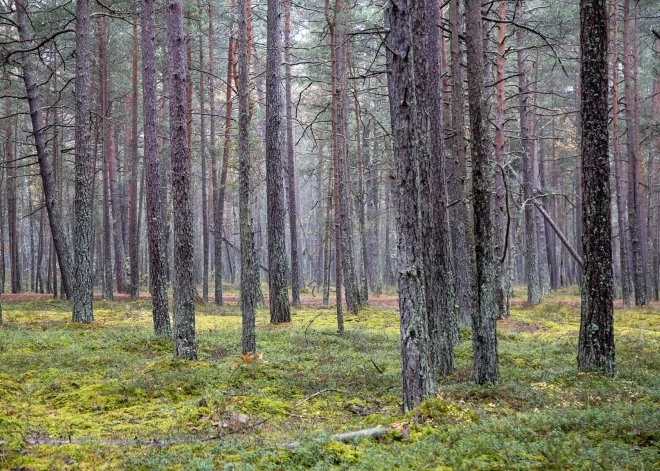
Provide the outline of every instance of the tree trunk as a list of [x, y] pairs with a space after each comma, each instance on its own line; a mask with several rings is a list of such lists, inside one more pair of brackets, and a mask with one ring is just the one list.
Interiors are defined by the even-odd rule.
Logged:
[[[527, 282], [527, 302], [532, 305], [540, 304], [542, 297], [539, 275], [537, 228], [534, 205], [532, 201], [533, 196], [533, 167], [531, 162], [533, 148], [532, 137], [530, 133], [530, 122], [532, 118], [529, 104], [530, 90], [526, 75], [526, 68], [524, 62], [524, 53], [523, 34], [521, 30], [517, 29], [516, 36], [518, 79], [520, 130], [520, 135], [522, 147], [523, 190], [524, 204], [525, 263]], [[522, 18], [522, 0], [518, 0], [516, 4], [516, 18]]]
[[607, 19], [606, 0], [581, 0], [581, 42], [582, 146], [583, 172], [582, 176], [583, 198], [583, 256], [584, 260], [581, 317], [578, 351], [578, 366], [582, 369], [597, 368], [607, 374], [615, 374], [615, 355], [613, 329], [613, 299], [611, 231], [608, 142], [608, 114]]
[[[22, 53], [23, 79], [27, 94], [33, 133], [42, 182], [55, 250], [60, 264], [62, 279], [62, 288], [69, 299], [72, 293], [72, 274], [71, 266], [72, 260], [64, 226], [53, 175], [53, 166], [47, 152], [45, 131], [43, 124], [43, 116], [33, 55], [29, 53]], [[16, 17], [20, 40], [24, 48], [32, 43], [28, 30], [28, 17], [23, 0], [16, 0]]]
[[249, 76], [248, 49], [248, 17], [247, 0], [238, 0], [238, 61], [239, 131], [239, 205], [241, 261], [240, 304], [242, 316], [242, 354], [256, 352], [255, 311], [255, 300], [253, 296], [253, 289], [250, 284], [258, 282], [259, 278], [258, 265], [255, 252], [252, 214], [250, 202], [251, 194], [251, 187], [250, 183], [252, 167], [249, 144]]
[[289, 221], [290, 235], [291, 267], [292, 306], [300, 306], [300, 291], [302, 279], [300, 271], [298, 232], [297, 224], [298, 214], [296, 200], [297, 191], [295, 173], [295, 161], [293, 135], [293, 114], [291, 72], [291, 0], [284, 0], [285, 13], [284, 32], [285, 68], [285, 91], [286, 113], [286, 140], [288, 194]]
[[93, 321], [93, 294], [92, 267], [93, 253], [91, 249], [93, 208], [93, 190], [94, 168], [90, 148], [90, 18], [89, 0], [79, 0], [76, 4], [76, 73], [75, 96], [75, 198], [74, 257], [73, 313], [72, 321], [88, 323]]
[[[282, 104], [281, 87], [281, 29], [280, 20], [281, 6], [279, 0], [267, 0], [267, 61], [266, 68], [266, 172], [267, 200], [269, 291], [270, 323], [277, 324], [291, 321], [290, 309], [287, 285], [288, 267], [285, 240], [285, 217], [281, 131]], [[294, 219], [292, 226], [294, 233], [296, 223]], [[290, 198], [292, 189], [290, 178]]]
[[505, 62], [506, 21], [507, 5], [506, 0], [499, 0], [499, 18], [501, 22], [498, 26], [497, 58], [496, 69], [496, 111], [494, 144], [496, 168], [495, 169], [495, 210], [494, 221], [496, 241], [496, 266], [500, 283], [496, 288], [496, 300], [498, 308], [498, 318], [503, 319], [509, 316], [509, 279], [508, 266], [509, 254], [505, 252], [507, 232], [507, 197], [504, 180], [505, 156], [505, 103], [506, 99]]
[[161, 194], [161, 175], [165, 172], [160, 167], [160, 163], [157, 128], [158, 114], [156, 106], [157, 98], [157, 88], [155, 46], [155, 23], [154, 0], [142, 0], [142, 74], [144, 137], [144, 157], [146, 192], [146, 215], [152, 302], [152, 311], [155, 335], [170, 337], [171, 329], [168, 309], [167, 276], [167, 254], [166, 231], [163, 207], [164, 198]]
[[197, 349], [195, 335], [195, 288], [193, 276], [194, 255], [193, 240], [193, 218], [190, 174], [191, 170], [191, 162], [188, 144], [188, 119], [186, 48], [183, 23], [183, 0], [167, 0], [167, 34], [168, 38], [170, 115], [170, 153], [172, 177], [172, 196], [174, 237], [173, 308], [174, 340], [174, 356], [189, 360], [197, 360]]
[[135, 19], [133, 25], [132, 64], [131, 121], [131, 133], [130, 150], [131, 154], [130, 165], [130, 175], [128, 205], [129, 259], [130, 257], [130, 294], [132, 299], [135, 300], [139, 298], [139, 287], [140, 283], [139, 270], [139, 239], [138, 220], [139, 216], [138, 209], [138, 177], [139, 173], [138, 136], [138, 34], [137, 19]]
[[631, 49], [630, 12], [631, 8], [630, 0], [624, 0], [623, 8], [624, 14], [623, 41], [623, 66], [626, 131], [626, 142], [628, 162], [628, 221], [632, 250], [632, 265], [635, 294], [635, 305], [647, 305], [646, 286], [646, 267], [643, 261], [642, 245], [647, 243], [640, 239], [642, 235], [641, 226], [646, 223], [643, 219], [641, 204], [641, 194], [638, 168], [639, 164], [639, 157], [636, 153], [637, 148], [635, 128], [635, 98], [632, 73], [632, 56], [637, 53]]
[[[201, 135], [200, 139], [201, 177], [201, 195], [202, 203], [201, 207], [202, 215], [202, 299], [206, 304], [208, 301], [208, 277], [209, 255], [209, 234], [207, 182], [206, 138], [205, 116], [206, 112], [205, 103], [204, 56], [202, 25], [200, 21], [199, 26], [199, 65], [200, 73], [199, 84], [200, 106], [201, 111], [200, 116], [200, 131]], [[201, 2], [198, 2], [198, 14], [202, 14]], [[216, 143], [211, 140], [212, 147]], [[213, 69], [210, 73], [213, 74]]]
[[407, 0], [393, 0], [385, 11], [385, 27], [389, 29], [387, 44], [388, 85], [394, 152], [397, 173], [396, 178], [398, 194], [397, 224], [399, 235], [398, 257], [399, 275], [398, 284], [399, 298], [402, 374], [402, 392], [404, 413], [411, 410], [432, 395], [437, 385], [430, 361], [430, 345], [427, 321], [421, 222], [419, 163], [414, 133], [415, 113], [414, 61], [410, 52], [413, 46], [410, 28], [411, 15]]
[[448, 159], [447, 165], [448, 185], [448, 195], [451, 206], [449, 210], [451, 225], [451, 234], [455, 264], [457, 302], [459, 306], [459, 321], [462, 326], [469, 325], [472, 314], [472, 284], [473, 270], [472, 261], [470, 256], [472, 235], [469, 212], [470, 204], [465, 196], [466, 174], [465, 125], [464, 120], [464, 91], [462, 65], [463, 53], [461, 43], [461, 38], [463, 29], [461, 0], [451, 0], [450, 7], [451, 35], [451, 73], [452, 77], [451, 121], [453, 137], [451, 141], [452, 151], [452, 158]]
[[340, 195], [344, 187], [340, 188], [340, 175], [343, 171], [340, 166], [340, 154], [338, 134], [338, 120], [339, 96], [337, 74], [338, 60], [336, 42], [337, 44], [336, 30], [337, 8], [333, 13], [332, 20], [330, 14], [329, 0], [325, 0], [325, 15], [329, 30], [331, 55], [331, 70], [332, 116], [331, 120], [332, 130], [333, 175], [334, 191], [333, 199], [335, 224], [334, 232], [335, 236], [335, 273], [337, 329], [338, 334], [344, 334], [342, 299], [343, 268], [342, 241], [342, 221], [340, 208], [342, 199]]
[[497, 309], [494, 298], [496, 279], [494, 255], [494, 231], [492, 218], [491, 183], [493, 174], [489, 159], [489, 146], [486, 127], [487, 119], [484, 78], [481, 3], [477, 0], [466, 0], [467, 77], [472, 151], [473, 181], [473, 204], [475, 235], [476, 282], [475, 305], [472, 320], [472, 336], [474, 355], [474, 367], [475, 381], [479, 384], [490, 382], [497, 382], [499, 374], [496, 327]]

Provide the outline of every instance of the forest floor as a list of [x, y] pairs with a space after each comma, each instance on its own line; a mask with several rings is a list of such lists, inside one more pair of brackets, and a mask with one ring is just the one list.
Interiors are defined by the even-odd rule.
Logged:
[[[394, 297], [373, 298], [371, 307], [346, 318], [347, 332], [337, 337], [333, 307], [321, 307], [316, 298], [304, 297], [302, 308], [293, 308], [293, 323], [275, 326], [268, 324], [268, 310], [259, 310], [257, 322], [258, 357], [240, 356], [240, 312], [234, 301], [227, 306], [197, 305], [198, 362], [173, 360], [171, 341], [152, 336], [150, 304], [145, 300], [95, 303], [95, 323], [81, 326], [70, 322], [70, 303], [40, 297], [2, 297], [5, 324], [0, 327], [0, 469], [30, 470], [53, 469], [199, 470], [366, 469], [442, 470], [457, 469], [624, 469], [637, 470], [660, 469], [660, 306], [615, 311], [617, 375], [611, 378], [576, 370], [579, 299], [575, 290], [552, 294], [535, 308], [516, 301], [510, 318], [498, 323], [501, 382], [481, 388], [472, 382], [470, 331], [464, 330], [456, 350], [456, 374], [442, 379], [438, 396], [407, 415], [401, 412], [398, 314]], [[378, 427], [392, 427], [385, 436], [349, 444], [330, 440], [332, 434]]]

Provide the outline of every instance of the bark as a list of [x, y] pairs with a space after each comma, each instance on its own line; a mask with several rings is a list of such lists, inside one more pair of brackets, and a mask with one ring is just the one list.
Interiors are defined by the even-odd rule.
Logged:
[[497, 382], [499, 374], [496, 327], [497, 309], [494, 298], [496, 279], [494, 255], [494, 232], [492, 216], [491, 183], [493, 174], [489, 159], [489, 146], [487, 132], [487, 112], [485, 96], [481, 8], [481, 2], [477, 0], [466, 0], [467, 84], [468, 84], [473, 174], [473, 207], [475, 234], [476, 283], [475, 304], [472, 317], [472, 339], [474, 354], [474, 374], [476, 383]]
[[473, 237], [469, 218], [470, 204], [465, 195], [465, 187], [467, 178], [466, 167], [465, 133], [464, 112], [464, 91], [462, 65], [463, 53], [461, 42], [463, 26], [462, 18], [463, 12], [461, 0], [451, 0], [450, 7], [451, 33], [451, 80], [452, 84], [451, 115], [452, 137], [451, 141], [452, 151], [447, 163], [448, 187], [448, 194], [451, 205], [450, 210], [451, 234], [455, 264], [456, 286], [457, 301], [459, 306], [459, 323], [464, 326], [469, 325], [472, 314], [472, 303], [473, 299], [472, 286], [473, 267], [470, 254]]
[[646, 286], [646, 266], [643, 260], [642, 245], [646, 244], [646, 240], [641, 240], [642, 232], [642, 226], [646, 223], [643, 219], [641, 187], [642, 183], [639, 179], [638, 168], [641, 164], [636, 151], [638, 147], [636, 142], [635, 123], [635, 97], [632, 73], [633, 50], [631, 45], [630, 16], [631, 9], [630, 0], [624, 0], [623, 9], [624, 14], [623, 37], [623, 66], [626, 132], [626, 149], [628, 164], [628, 221], [632, 252], [632, 268], [635, 293], [635, 305], [647, 305]]
[[[268, 0], [267, 5], [266, 112], [266, 169], [268, 242], [269, 292], [270, 322], [274, 324], [290, 322], [291, 318], [287, 284], [288, 274], [288, 267], [285, 240], [285, 207], [284, 202], [281, 119], [283, 112], [281, 89], [281, 29], [280, 20], [281, 6], [279, 0]], [[295, 232], [295, 219], [292, 225]]]
[[139, 298], [139, 286], [140, 282], [139, 271], [139, 240], [138, 219], [139, 215], [138, 210], [138, 176], [139, 172], [138, 137], [138, 34], [137, 19], [135, 19], [133, 25], [132, 64], [131, 121], [131, 133], [130, 150], [131, 154], [130, 163], [130, 175], [128, 201], [128, 222], [129, 244], [130, 274], [130, 285], [129, 289], [131, 297], [134, 301]]
[[[58, 202], [52, 163], [47, 152], [45, 131], [43, 124], [43, 115], [36, 74], [36, 67], [33, 55], [29, 53], [22, 53], [22, 59], [23, 79], [26, 89], [33, 133], [40, 172], [55, 250], [59, 261], [62, 278], [62, 288], [69, 299], [72, 294], [72, 259], [63, 221], [59, 202]], [[16, 20], [22, 45], [27, 46], [32, 43], [28, 29], [28, 20], [24, 0], [16, 0]]]
[[391, 2], [385, 12], [385, 27], [389, 29], [387, 40], [388, 85], [394, 152], [397, 173], [396, 178], [398, 197], [397, 225], [399, 236], [398, 260], [399, 270], [398, 288], [399, 292], [403, 406], [404, 412], [411, 410], [432, 395], [437, 386], [430, 362], [430, 342], [426, 319], [427, 313], [425, 289], [421, 221], [419, 164], [414, 134], [415, 112], [414, 64], [411, 50], [413, 46], [410, 28], [411, 13], [407, 0], [396, 0]]
[[509, 299], [508, 266], [509, 254], [504, 252], [506, 244], [507, 206], [507, 195], [505, 189], [504, 175], [505, 159], [505, 110], [506, 92], [505, 69], [506, 61], [505, 57], [506, 51], [505, 45], [506, 37], [506, 20], [507, 4], [506, 0], [500, 0], [498, 15], [501, 22], [498, 26], [497, 56], [496, 69], [496, 110], [494, 143], [495, 147], [495, 160], [497, 167], [495, 171], [495, 211], [494, 220], [497, 249], [495, 254], [496, 260], [501, 260], [497, 265], [499, 284], [496, 289], [496, 300], [498, 308], [498, 318], [502, 319], [509, 316]]
[[158, 121], [157, 102], [157, 88], [155, 46], [155, 23], [154, 0], [142, 0], [142, 75], [144, 138], [144, 162], [146, 190], [146, 215], [152, 302], [152, 311], [155, 335], [171, 336], [171, 329], [168, 309], [167, 280], [167, 249], [165, 220], [163, 216], [164, 197], [161, 196], [161, 176], [164, 170], [160, 168], [157, 121]]
[[[206, 110], [205, 103], [204, 54], [202, 26], [200, 21], [199, 26], [199, 67], [200, 71], [199, 84], [200, 106], [201, 111], [200, 116], [200, 131], [201, 135], [200, 139], [201, 177], [201, 195], [202, 203], [201, 207], [202, 215], [202, 298], [205, 303], [208, 302], [208, 277], [209, 255], [209, 234], [207, 182], [206, 134], [205, 119]], [[198, 11], [201, 16], [202, 11], [201, 3], [198, 3]], [[210, 145], [214, 145], [213, 139]]]
[[295, 173], [295, 160], [293, 136], [293, 114], [291, 72], [291, 0], [284, 0], [285, 13], [284, 34], [285, 68], [285, 91], [286, 113], [286, 139], [288, 199], [291, 261], [292, 306], [300, 306], [300, 292], [302, 277], [300, 272], [299, 247], [297, 222], [298, 216], [296, 199], [297, 191]]
[[255, 300], [253, 295], [253, 288], [249, 285], [258, 282], [259, 275], [254, 243], [253, 225], [250, 202], [251, 192], [250, 178], [253, 166], [251, 160], [249, 145], [249, 74], [248, 51], [248, 9], [246, 0], [238, 0], [237, 6], [238, 28], [238, 61], [239, 131], [239, 207], [241, 260], [240, 303], [242, 318], [242, 353], [245, 354], [256, 351], [255, 315]]
[[93, 293], [92, 264], [93, 254], [91, 245], [92, 237], [93, 200], [92, 186], [94, 177], [93, 161], [90, 151], [90, 49], [90, 16], [88, 0], [78, 0], [76, 4], [76, 72], [75, 97], [75, 187], [74, 264], [73, 306], [72, 321], [88, 323], [93, 321]]
[[[7, 217], [9, 252], [10, 265], [11, 269], [10, 276], [11, 293], [17, 293], [21, 292], [20, 279], [19, 256], [18, 229], [17, 206], [16, 183], [17, 176], [16, 169], [16, 159], [14, 153], [14, 141], [16, 136], [12, 135], [13, 119], [6, 120], [5, 137], [5, 160], [7, 179], [6, 191], [7, 207]], [[5, 109], [8, 117], [12, 114], [9, 97], [5, 96]]]
[[[532, 136], [530, 132], [530, 123], [532, 119], [529, 102], [530, 92], [529, 84], [526, 77], [526, 68], [524, 62], [524, 45], [523, 32], [518, 28], [516, 36], [518, 79], [520, 134], [522, 149], [523, 189], [524, 205], [525, 263], [527, 282], [527, 302], [532, 305], [541, 303], [542, 295], [539, 274], [537, 227], [533, 201], [533, 167], [531, 162], [533, 149]], [[522, 0], [518, 0], [516, 4], [516, 18], [522, 18]]]
[[446, 204], [447, 196], [444, 167], [444, 130], [440, 88], [439, 21], [439, 5], [435, 2], [427, 3], [423, 0], [414, 0], [410, 2], [411, 26], [415, 39], [412, 43], [415, 99], [413, 134], [419, 169], [421, 233], [421, 243], [426, 301], [426, 321], [430, 344], [430, 361], [434, 374], [448, 375], [454, 370], [453, 344], [458, 342], [458, 333], [453, 286], [454, 282]]
[[621, 151], [619, 124], [619, 79], [618, 40], [618, 0], [614, 3], [612, 30], [613, 34], [612, 45], [612, 142], [615, 170], [617, 214], [619, 237], [621, 288], [624, 308], [629, 308], [631, 295], [630, 250], [630, 239], [627, 224], [626, 214], [627, 208], [627, 194], [623, 172], [623, 165]]
[[344, 330], [342, 301], [343, 267], [342, 222], [341, 211], [341, 192], [344, 188], [340, 186], [340, 166], [340, 154], [338, 132], [338, 99], [339, 93], [338, 89], [337, 70], [338, 65], [336, 28], [337, 12], [335, 8], [331, 19], [329, 0], [325, 0], [325, 15], [329, 30], [331, 55], [331, 85], [332, 101], [331, 108], [332, 116], [331, 120], [332, 130], [333, 178], [334, 190], [333, 199], [335, 226], [334, 230], [335, 238], [335, 273], [337, 329], [338, 334], [343, 334]]
[[353, 90], [354, 98], [354, 106], [356, 125], [357, 155], [358, 171], [357, 207], [358, 217], [362, 267], [361, 268], [360, 291], [361, 297], [363, 304], [368, 305], [369, 290], [368, 279], [368, 274], [371, 270], [368, 252], [368, 246], [365, 225], [365, 200], [364, 177], [363, 150], [364, 144], [361, 133], [361, 125], [360, 106], [358, 96], [357, 86], [354, 82]]
[[188, 142], [188, 121], [186, 49], [183, 21], [183, 0], [167, 0], [167, 25], [169, 68], [170, 124], [170, 149], [174, 238], [173, 295], [174, 355], [187, 360], [197, 360], [197, 349], [195, 335], [195, 288], [193, 276], [194, 255], [193, 240], [193, 218], [191, 184], [191, 163]]
[[583, 0], [581, 4], [581, 42], [582, 141], [583, 177], [581, 182], [583, 189], [583, 231], [582, 235], [584, 260], [581, 317], [578, 351], [578, 366], [582, 369], [596, 368], [607, 374], [615, 374], [615, 355], [613, 329], [613, 301], [611, 231], [608, 142], [608, 110], [607, 21], [606, 0]]

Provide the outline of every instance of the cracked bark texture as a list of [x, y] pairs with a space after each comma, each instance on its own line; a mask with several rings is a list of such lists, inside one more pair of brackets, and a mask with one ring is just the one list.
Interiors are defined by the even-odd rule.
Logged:
[[285, 240], [285, 216], [282, 147], [282, 123], [283, 107], [281, 89], [281, 30], [280, 19], [281, 9], [280, 0], [268, 0], [267, 5], [266, 109], [266, 169], [268, 242], [269, 294], [270, 322], [274, 324], [290, 322], [291, 317], [288, 293], [288, 267]]
[[420, 173], [415, 134], [415, 96], [413, 50], [410, 23], [412, 14], [407, 0], [393, 0], [385, 13], [385, 26], [390, 31], [387, 37], [388, 86], [395, 161], [396, 165], [397, 205], [397, 226], [399, 235], [398, 254], [398, 274], [402, 376], [402, 395], [404, 411], [409, 411], [431, 396], [437, 386], [432, 369], [430, 341], [427, 323], [427, 311], [425, 287], [420, 199]]
[[90, 153], [90, 69], [89, 65], [90, 55], [90, 16], [88, 0], [77, 0], [76, 5], [76, 71], [75, 94], [75, 185], [74, 264], [73, 307], [72, 318], [73, 322], [89, 323], [93, 321], [93, 301], [92, 250], [91, 246], [92, 234], [93, 201], [92, 184], [94, 178], [92, 157]]
[[144, 158], [146, 193], [146, 215], [152, 302], [152, 312], [155, 335], [171, 336], [171, 328], [168, 308], [167, 277], [167, 252], [165, 219], [163, 217], [165, 196], [161, 196], [161, 180], [164, 169], [160, 169], [157, 122], [158, 118], [157, 105], [157, 90], [155, 48], [155, 23], [154, 0], [142, 0], [142, 78], [144, 134]]
[[480, 0], [465, 0], [466, 18], [467, 68], [473, 175], [473, 204], [476, 270], [475, 277], [476, 284], [475, 305], [472, 314], [472, 339], [474, 355], [474, 379], [479, 384], [498, 381], [499, 373], [496, 327], [497, 309], [494, 297], [496, 278], [494, 259], [494, 233], [491, 195], [492, 167], [489, 161], [489, 145], [487, 131], [487, 112], [485, 96], [481, 4]]
[[174, 353], [176, 357], [191, 360], [197, 359], [197, 351], [195, 335], [195, 288], [193, 276], [194, 255], [193, 240], [193, 219], [191, 185], [191, 163], [188, 144], [187, 117], [187, 83], [186, 50], [183, 22], [183, 0], [167, 0], [167, 27], [169, 66], [170, 118], [170, 142], [173, 219], [173, 245], [174, 249], [173, 280], [173, 301]]
[[258, 281], [258, 266], [255, 249], [251, 208], [251, 193], [250, 182], [252, 167], [249, 145], [249, 122], [250, 118], [249, 93], [248, 31], [248, 12], [246, 0], [238, 0], [237, 4], [238, 38], [238, 60], [239, 132], [239, 214], [241, 257], [240, 304], [242, 316], [242, 353], [245, 354], [256, 351], [255, 315], [255, 304], [256, 300], [253, 295], [254, 289], [249, 286]]
[[615, 355], [613, 325], [613, 284], [610, 202], [608, 140], [608, 91], [607, 42], [607, 12], [605, 0], [582, 0], [580, 12], [581, 26], [580, 40], [581, 48], [582, 149], [583, 169], [581, 185], [583, 189], [583, 228], [582, 239], [584, 264], [580, 329], [578, 349], [578, 367], [582, 369], [598, 369], [607, 374], [615, 374]]

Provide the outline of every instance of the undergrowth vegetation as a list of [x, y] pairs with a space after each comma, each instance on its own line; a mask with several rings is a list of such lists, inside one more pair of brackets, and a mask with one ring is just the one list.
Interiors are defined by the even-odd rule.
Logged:
[[[3, 305], [5, 323], [0, 329], [0, 469], [129, 469], [234, 470], [327, 469], [660, 469], [660, 310], [649, 307], [615, 311], [618, 374], [612, 378], [576, 370], [579, 297], [562, 291], [535, 307], [514, 306], [511, 318], [498, 323], [501, 383], [481, 388], [472, 382], [470, 332], [464, 331], [456, 351], [457, 373], [442, 380], [438, 396], [408, 414], [401, 414], [398, 314], [394, 308], [365, 309], [346, 319], [347, 333], [337, 337], [333, 308], [293, 309], [292, 324], [269, 326], [267, 309], [257, 313], [258, 355], [240, 356], [240, 312], [236, 306], [198, 305], [197, 326], [200, 361], [173, 360], [171, 341], [152, 336], [150, 304], [144, 301], [95, 304], [95, 323], [84, 326], [71, 323], [69, 303], [46, 300]], [[330, 440], [332, 434], [380, 426], [393, 428], [385, 437], [346, 444]]]

